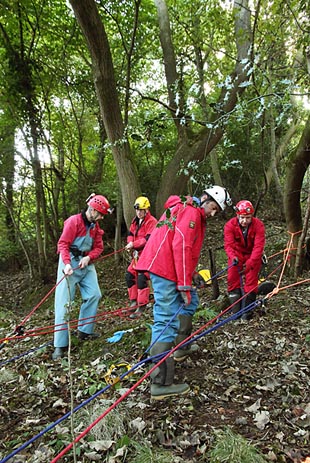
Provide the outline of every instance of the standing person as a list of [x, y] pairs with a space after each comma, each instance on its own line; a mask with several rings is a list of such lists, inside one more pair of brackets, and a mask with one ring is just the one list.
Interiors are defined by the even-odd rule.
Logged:
[[[160, 226], [154, 230], [141, 255], [137, 268], [140, 270], [149, 271], [154, 293], [154, 322], [152, 328], [152, 336], [150, 354], [154, 356], [170, 350], [174, 342], [178, 344], [189, 336], [192, 330], [192, 318], [198, 306], [199, 301], [197, 292], [192, 286], [192, 281], [199, 258], [205, 234], [206, 224], [206, 218], [213, 216], [225, 208], [231, 201], [228, 192], [220, 186], [213, 186], [204, 190], [200, 199], [187, 197], [183, 200], [178, 196], [170, 196], [165, 205], [166, 211], [159, 220]], [[158, 400], [166, 397], [187, 393], [190, 387], [186, 384], [173, 384], [175, 360], [173, 357], [169, 357], [151, 374], [151, 398]], [[177, 350], [183, 358], [189, 354], [190, 348]]]
[[[236, 212], [236, 216], [229, 220], [224, 227], [224, 246], [228, 259], [228, 266], [233, 265], [228, 270], [227, 281], [230, 304], [236, 303], [233, 308], [234, 312], [239, 312], [241, 303], [245, 307], [255, 301], [258, 288], [258, 276], [261, 268], [265, 242], [265, 228], [263, 222], [253, 216], [254, 212], [254, 208], [251, 202], [247, 200], [240, 200], [235, 207]], [[241, 317], [246, 320], [252, 318], [252, 312], [249, 311]], [[237, 302], [244, 294], [246, 294], [244, 300]]]
[[134, 208], [136, 212], [135, 216], [131, 223], [127, 238], [127, 244], [125, 248], [128, 251], [132, 253], [132, 259], [130, 264], [128, 267], [125, 275], [131, 307], [138, 307], [130, 317], [135, 318], [139, 316], [144, 310], [149, 301], [150, 288], [149, 285], [149, 274], [146, 272], [139, 272], [135, 269], [140, 255], [157, 223], [157, 219], [150, 214], [150, 202], [148, 198], [144, 196], [139, 196], [134, 203]]
[[55, 323], [54, 344], [55, 350], [51, 357], [55, 360], [64, 356], [68, 348], [67, 311], [68, 304], [74, 299], [77, 285], [79, 287], [82, 299], [79, 315], [78, 334], [79, 339], [84, 340], [91, 339], [99, 336], [93, 330], [98, 304], [102, 296], [98, 282], [96, 270], [92, 261], [98, 258], [104, 250], [103, 239], [104, 232], [100, 227], [98, 221], [111, 211], [110, 204], [104, 196], [92, 194], [86, 201], [88, 207], [78, 214], [71, 216], [65, 221], [62, 233], [59, 239], [57, 248], [59, 259], [57, 277], [58, 282], [65, 274], [66, 278], [56, 287], [55, 298]]

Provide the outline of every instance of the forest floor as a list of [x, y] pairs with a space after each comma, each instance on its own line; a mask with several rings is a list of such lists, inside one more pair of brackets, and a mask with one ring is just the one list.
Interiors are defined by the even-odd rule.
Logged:
[[[260, 452], [266, 462], [302, 463], [310, 456], [310, 337], [309, 282], [292, 286], [295, 282], [285, 270], [282, 276], [284, 250], [289, 240], [284, 225], [268, 221], [266, 254], [270, 256], [267, 271], [272, 273], [271, 280], [281, 288], [289, 286], [271, 297], [265, 309], [255, 308], [253, 320], [206, 324], [208, 320], [227, 307], [225, 274], [218, 279], [220, 294], [215, 301], [211, 285], [199, 292], [201, 304], [194, 319], [194, 330], [215, 328], [197, 340], [200, 350], [176, 367], [176, 382], [186, 381], [192, 389], [182, 397], [151, 401], [148, 378], [129, 391], [148, 370], [145, 364], [110, 388], [104, 377], [112, 364], [116, 366], [112, 371], [113, 377], [123, 376], [128, 365], [136, 365], [149, 346], [152, 311], [150, 307], [139, 319], [132, 320], [120, 309], [127, 306], [127, 293], [124, 278], [127, 261], [122, 256], [119, 263], [111, 257], [99, 261], [96, 265], [103, 293], [96, 329], [101, 337], [93, 342], [80, 342], [72, 334], [70, 359], [52, 360], [53, 294], [43, 301], [53, 286], [30, 285], [27, 273], [0, 274], [0, 339], [10, 336], [26, 317], [33, 312], [24, 325], [27, 332], [18, 340], [14, 334], [9, 341], [0, 345], [0, 381], [1, 385], [0, 424], [0, 462], [50, 462], [81, 433], [86, 431], [76, 445], [75, 460], [70, 449], [60, 461], [97, 462], [210, 462], [209, 452], [215, 444], [218, 433], [229, 428], [237, 435], [242, 436]], [[206, 245], [201, 257], [201, 264], [208, 268], [208, 249], [216, 250], [217, 271], [226, 266], [225, 254], [221, 246], [223, 222], [219, 220], [208, 226]], [[118, 331], [123, 332], [118, 342], [111, 343], [106, 340]], [[307, 270], [301, 277], [306, 280], [310, 278]], [[76, 319], [77, 306], [72, 309]], [[111, 253], [108, 245], [104, 253]]]

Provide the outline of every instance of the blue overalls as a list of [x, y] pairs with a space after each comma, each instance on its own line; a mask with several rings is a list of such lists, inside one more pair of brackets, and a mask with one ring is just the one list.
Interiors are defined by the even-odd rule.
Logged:
[[[70, 251], [71, 265], [74, 270], [73, 274], [67, 277], [56, 287], [55, 296], [55, 320], [54, 347], [68, 347], [68, 341], [67, 321], [72, 317], [68, 312], [68, 305], [74, 300], [77, 284], [80, 290], [82, 301], [79, 314], [78, 330], [88, 334], [92, 334], [99, 301], [102, 296], [98, 282], [97, 273], [94, 264], [91, 264], [82, 269], [78, 267], [81, 256], [74, 257], [73, 253]], [[83, 252], [91, 250], [93, 241], [89, 234], [91, 228], [95, 224], [91, 224], [88, 228], [86, 235], [82, 237], [77, 237], [71, 245]], [[64, 277], [63, 270], [65, 266], [60, 255], [58, 266], [57, 281]]]

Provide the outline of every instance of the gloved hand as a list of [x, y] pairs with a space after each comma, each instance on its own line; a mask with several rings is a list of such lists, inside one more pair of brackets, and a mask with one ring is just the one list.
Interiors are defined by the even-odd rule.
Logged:
[[200, 289], [204, 287], [205, 287], [205, 281], [203, 277], [202, 277], [198, 272], [193, 275], [193, 283], [196, 288]]
[[189, 305], [191, 301], [191, 294], [189, 290], [187, 291], [181, 291], [181, 296], [183, 300], [185, 305]]
[[71, 264], [66, 264], [63, 270], [63, 272], [65, 276], [69, 276], [73, 274], [73, 270]]
[[239, 257], [234, 257], [232, 261], [233, 261], [233, 265], [237, 265], [239, 261], [238, 258]]
[[90, 261], [90, 257], [88, 256], [84, 256], [79, 262], [79, 266], [80, 268], [84, 268], [87, 267]]
[[130, 251], [133, 247], [133, 242], [129, 242], [125, 247], [126, 252], [127, 251]]

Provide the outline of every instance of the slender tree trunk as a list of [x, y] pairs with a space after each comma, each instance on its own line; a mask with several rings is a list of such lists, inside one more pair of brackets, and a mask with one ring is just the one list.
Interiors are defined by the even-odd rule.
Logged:
[[302, 232], [299, 239], [297, 249], [296, 255], [295, 272], [295, 277], [297, 278], [302, 275], [303, 266], [303, 262], [305, 254], [304, 249], [303, 247], [306, 239], [308, 229], [310, 214], [310, 189], [308, 184], [308, 191], [307, 206], [306, 210], [305, 215]]

